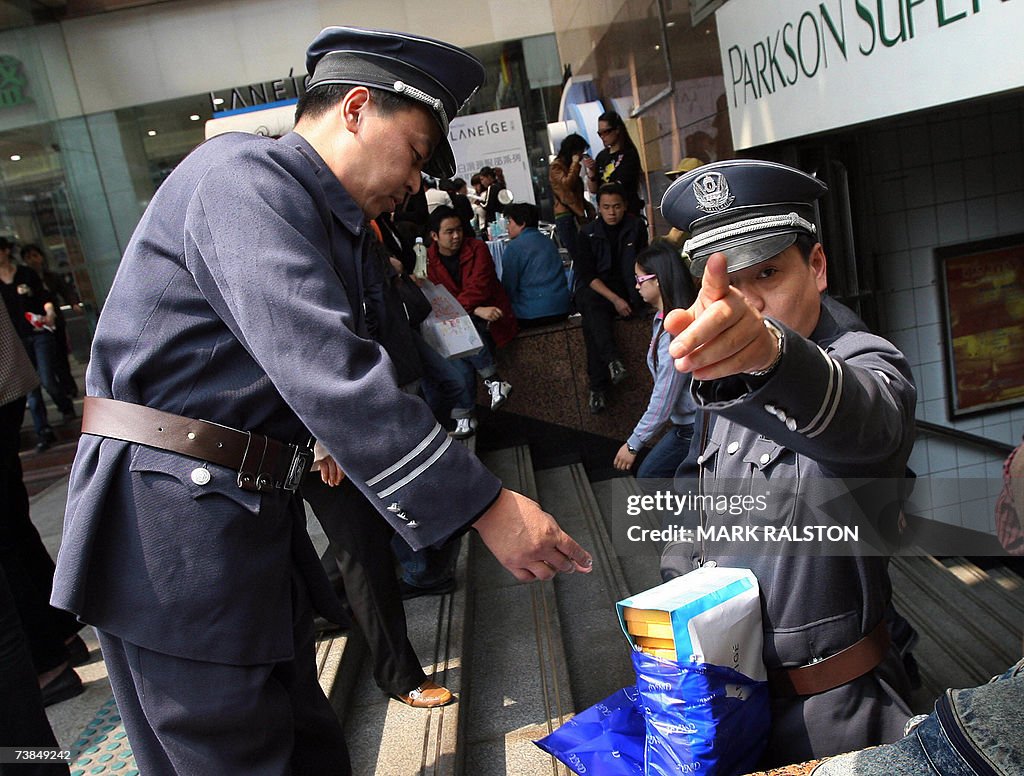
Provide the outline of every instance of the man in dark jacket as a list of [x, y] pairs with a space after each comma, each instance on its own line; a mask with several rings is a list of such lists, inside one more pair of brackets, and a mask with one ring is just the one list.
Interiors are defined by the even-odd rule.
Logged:
[[586, 350], [590, 393], [589, 407], [592, 414], [602, 413], [606, 406], [606, 392], [610, 386], [620, 383], [627, 374], [614, 338], [613, 325], [615, 318], [627, 318], [644, 305], [635, 287], [634, 271], [636, 255], [648, 246], [647, 231], [643, 221], [627, 212], [627, 194], [620, 184], [602, 185], [598, 191], [598, 218], [581, 228], [577, 256], [574, 266], [576, 274], [575, 302], [581, 317]]
[[[827, 284], [825, 252], [817, 239], [814, 202], [827, 188], [817, 179], [784, 165], [752, 160], [731, 160], [700, 167], [682, 176], [667, 190], [661, 209], [671, 224], [692, 234], [683, 247], [703, 285], [695, 305], [667, 317], [664, 327], [677, 337], [669, 348], [678, 369], [693, 373], [692, 393], [702, 411], [689, 457], [676, 473], [714, 502], [741, 494], [765, 507], [700, 511], [691, 518], [713, 538], [666, 546], [662, 560], [663, 577], [675, 577], [705, 563], [752, 569], [759, 582], [764, 620], [764, 655], [772, 698], [772, 729], [765, 764], [773, 766], [859, 749], [898, 738], [908, 717], [909, 681], [890, 632], [891, 592], [884, 538], [897, 527], [906, 465], [913, 444], [916, 394], [906, 359], [892, 344], [870, 332], [847, 308], [822, 296]], [[857, 528], [860, 541], [851, 544], [799, 538], [821, 536], [822, 530]], [[714, 540], [718, 529], [752, 529], [759, 541]]]
[[97, 325], [89, 369], [82, 436], [73, 470], [52, 602], [97, 628], [114, 693], [141, 772], [148, 774], [349, 773], [341, 727], [317, 680], [312, 610], [343, 616], [306, 532], [304, 511], [294, 489], [311, 462], [306, 441], [315, 436], [377, 513], [412, 547], [438, 546], [472, 526], [507, 569], [522, 580], [587, 567], [588, 556], [535, 503], [509, 491], [439, 426], [422, 400], [401, 393], [382, 349], [366, 336], [361, 256], [365, 219], [394, 208], [420, 186], [421, 171], [451, 176], [455, 162], [447, 138], [448, 123], [484, 77], [481, 63], [454, 46], [404, 33], [331, 26], [320, 33], [307, 51], [308, 88], [297, 107], [295, 131], [276, 139], [230, 132], [202, 144], [177, 166], [153, 198], [131, 239]]

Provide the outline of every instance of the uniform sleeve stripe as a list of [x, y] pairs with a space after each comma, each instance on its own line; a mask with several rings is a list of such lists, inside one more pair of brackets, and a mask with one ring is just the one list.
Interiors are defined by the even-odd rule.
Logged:
[[834, 359], [828, 358], [835, 368], [836, 376], [836, 387], [829, 412], [822, 422], [818, 429], [811, 433], [807, 434], [807, 438], [812, 438], [822, 433], [829, 426], [837, 411], [841, 401], [842, 395], [843, 380], [844, 380], [842, 368]]
[[412, 460], [431, 444], [435, 437], [443, 430], [440, 424], [436, 424], [431, 431], [417, 446], [400, 460], [371, 479], [366, 482], [367, 486], [372, 487], [400, 469]]
[[405, 477], [377, 494], [379, 498], [383, 499], [390, 495], [419, 476], [437, 460], [448, 448], [452, 443], [452, 437], [447, 437], [445, 441], [426, 461], [411, 472]]
[[829, 377], [823, 401], [817, 413], [809, 423], [797, 432], [802, 434], [815, 427], [826, 412], [831, 401], [833, 387], [835, 379], [835, 364], [819, 346], [819, 351], [824, 359], [829, 369]]

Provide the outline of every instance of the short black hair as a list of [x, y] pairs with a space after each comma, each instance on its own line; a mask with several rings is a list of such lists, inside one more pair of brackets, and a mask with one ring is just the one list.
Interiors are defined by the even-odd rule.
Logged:
[[495, 170], [489, 166], [484, 166], [479, 170], [479, 175], [483, 177], [488, 177], [493, 179], [497, 177]]
[[539, 211], [537, 207], [530, 203], [522, 202], [524, 203], [514, 203], [504, 208], [504, 214], [511, 220], [515, 222], [524, 228], [537, 227], [539, 222]]
[[[358, 85], [352, 84], [328, 84], [305, 92], [299, 99], [296, 106], [295, 123], [298, 123], [301, 118], [316, 119], [341, 102], [350, 91]], [[371, 103], [381, 115], [390, 115], [400, 110], [409, 108], [418, 103], [385, 90], [374, 88], [369, 88]]]
[[797, 238], [794, 244], [798, 249], [805, 263], [809, 263], [811, 253], [814, 247], [819, 241], [815, 236], [802, 232], [797, 234]]
[[622, 198], [624, 202], [628, 202], [627, 194], [624, 187], [620, 184], [616, 182], [610, 182], [600, 186], [597, 192], [596, 197], [599, 204], [602, 196], [607, 196], [616, 195]]
[[440, 205], [430, 214], [429, 225], [430, 231], [434, 233], [440, 233], [441, 225], [445, 219], [455, 218], [459, 223], [460, 229], [462, 225], [460, 216], [453, 208], [447, 205]]

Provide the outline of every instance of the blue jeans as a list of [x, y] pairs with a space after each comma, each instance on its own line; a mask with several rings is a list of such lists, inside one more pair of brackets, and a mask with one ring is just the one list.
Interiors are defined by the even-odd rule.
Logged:
[[[42, 386], [50, 396], [59, 410], [66, 415], [73, 414], [73, 405], [69, 397], [60, 389], [56, 374], [57, 345], [55, 335], [46, 331], [34, 333], [22, 339], [29, 357], [39, 376]], [[28, 406], [33, 419], [34, 428], [37, 435], [42, 434], [49, 426], [46, 410], [41, 391], [38, 387], [28, 395]]]
[[421, 387], [424, 398], [438, 419], [449, 417], [456, 419], [471, 416], [475, 405], [475, 382], [471, 390], [468, 390], [460, 367], [437, 352], [417, 334], [414, 338], [423, 369]]
[[577, 255], [578, 233], [578, 227], [575, 216], [568, 214], [561, 214], [555, 217], [555, 229], [560, 245], [568, 251], [570, 256], [574, 261]]
[[428, 588], [445, 581], [453, 576], [460, 545], [460, 540], [450, 541], [439, 548], [427, 547], [416, 552], [396, 533], [391, 540], [392, 549], [402, 568], [402, 578], [406, 583], [415, 587]]
[[638, 479], [669, 479], [674, 478], [676, 470], [688, 453], [693, 435], [693, 424], [687, 425], [675, 425], [664, 435], [647, 456], [638, 468], [636, 475]]

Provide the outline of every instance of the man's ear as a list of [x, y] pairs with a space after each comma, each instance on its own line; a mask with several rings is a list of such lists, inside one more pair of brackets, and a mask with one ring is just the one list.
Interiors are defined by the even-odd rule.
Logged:
[[827, 260], [824, 252], [823, 247], [820, 243], [816, 243], [812, 249], [809, 258], [809, 265], [814, 273], [817, 289], [819, 293], [823, 293], [827, 288]]
[[361, 116], [370, 110], [371, 102], [370, 91], [365, 87], [354, 87], [347, 93], [340, 106], [340, 115], [342, 123], [345, 129], [353, 134], [357, 132]]

